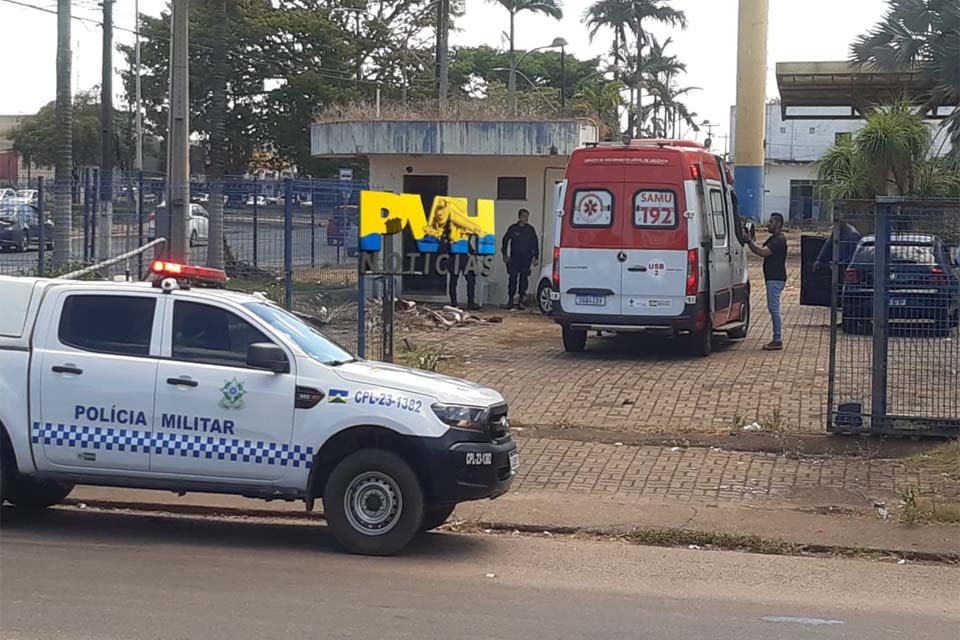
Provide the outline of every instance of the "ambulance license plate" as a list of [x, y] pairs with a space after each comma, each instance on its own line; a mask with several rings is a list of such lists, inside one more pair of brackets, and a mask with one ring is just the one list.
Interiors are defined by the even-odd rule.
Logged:
[[582, 295], [577, 295], [575, 300], [577, 305], [588, 306], [605, 306], [606, 299], [604, 296]]
[[517, 451], [512, 451], [514, 452], [510, 452], [509, 457], [511, 473], [515, 475], [519, 467], [519, 455]]

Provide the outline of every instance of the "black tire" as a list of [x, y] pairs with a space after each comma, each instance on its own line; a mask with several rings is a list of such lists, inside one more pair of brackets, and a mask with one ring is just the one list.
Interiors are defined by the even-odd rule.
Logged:
[[586, 346], [587, 334], [586, 330], [575, 330], [565, 325], [562, 329], [562, 336], [565, 352], [576, 353], [582, 352]]
[[550, 315], [553, 308], [553, 301], [550, 297], [550, 293], [553, 291], [549, 281], [543, 280], [538, 287], [537, 296], [537, 302], [540, 312], [545, 315]]
[[29, 237], [28, 231], [24, 230], [22, 237], [17, 245], [15, 250], [19, 253], [24, 253], [28, 251], [29, 245]]
[[960, 307], [954, 311], [951, 317], [950, 322], [950, 328], [953, 329], [960, 327]]
[[708, 316], [705, 326], [700, 332], [695, 332], [689, 336], [690, 344], [690, 350], [693, 355], [701, 357], [707, 357], [713, 352], [713, 329], [711, 321]]
[[749, 297], [748, 297], [741, 310], [741, 314], [739, 320], [744, 323], [742, 328], [732, 330], [728, 332], [728, 336], [730, 339], [743, 340], [748, 336], [751, 319], [751, 309]]
[[419, 480], [410, 465], [394, 452], [378, 449], [364, 449], [349, 455], [334, 468], [324, 491], [324, 513], [332, 534], [341, 547], [351, 553], [376, 556], [394, 555], [406, 547], [419, 531], [424, 520], [424, 492]]
[[59, 504], [68, 496], [73, 489], [73, 484], [66, 485], [19, 475], [12, 483], [12, 488], [4, 498], [20, 510], [38, 510]]
[[189, 242], [190, 243], [190, 247], [197, 247], [199, 243], [197, 231], [195, 230], [191, 232], [191, 234]]
[[436, 528], [444, 524], [454, 512], [456, 505], [448, 505], [427, 510], [424, 515], [420, 531], [425, 532]]

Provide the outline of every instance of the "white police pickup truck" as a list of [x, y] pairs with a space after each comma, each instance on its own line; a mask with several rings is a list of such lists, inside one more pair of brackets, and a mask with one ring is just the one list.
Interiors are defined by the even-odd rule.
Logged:
[[42, 508], [61, 502], [76, 484], [238, 494], [254, 498], [304, 500], [308, 509], [321, 497], [330, 531], [345, 550], [381, 556], [399, 552], [417, 533], [442, 525], [459, 502], [496, 497], [508, 491], [518, 466], [517, 447], [510, 434], [506, 405], [500, 393], [471, 383], [423, 371], [358, 359], [298, 318], [260, 296], [189, 286], [205, 279], [226, 281], [224, 272], [157, 261], [152, 267], [154, 282], [124, 283], [0, 277], [0, 489], [3, 499], [19, 508]]

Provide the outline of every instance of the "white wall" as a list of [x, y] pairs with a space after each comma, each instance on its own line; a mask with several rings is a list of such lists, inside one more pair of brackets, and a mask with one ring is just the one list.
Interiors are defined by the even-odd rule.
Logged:
[[790, 204], [790, 184], [792, 180], [815, 180], [818, 174], [815, 163], [793, 164], [773, 164], [768, 162], [765, 166], [764, 171], [765, 178], [764, 183], [763, 220], [764, 224], [769, 218], [770, 213], [777, 211], [782, 213], [789, 220]]
[[[401, 193], [404, 175], [445, 175], [449, 177], [448, 195], [469, 198], [472, 208], [475, 198], [497, 199], [497, 177], [514, 177], [523, 176], [527, 178], [526, 200], [495, 201], [497, 246], [498, 253], [503, 236], [509, 225], [516, 221], [518, 209], [523, 208], [530, 210], [530, 220], [541, 239], [541, 256], [549, 261], [552, 257], [553, 237], [552, 201], [554, 181], [562, 179], [567, 160], [566, 156], [529, 157], [513, 156], [370, 156], [370, 189]], [[506, 303], [507, 279], [506, 269], [498, 254], [494, 273], [487, 279], [484, 304]], [[529, 295], [535, 294], [538, 269], [533, 269]], [[465, 301], [465, 295], [461, 293], [461, 301]]]

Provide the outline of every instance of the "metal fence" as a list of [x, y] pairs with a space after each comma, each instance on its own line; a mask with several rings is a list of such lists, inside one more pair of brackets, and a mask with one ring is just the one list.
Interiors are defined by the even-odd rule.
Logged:
[[843, 223], [853, 226], [833, 235], [830, 378], [828, 430], [832, 432], [947, 436], [960, 434], [960, 232], [960, 201], [915, 202], [882, 198], [870, 203], [846, 203], [839, 215]]
[[[390, 354], [389, 332], [383, 332], [383, 316], [393, 309], [380, 303], [389, 284], [373, 276], [358, 276], [358, 193], [367, 186], [364, 182], [321, 179], [263, 180], [236, 176], [216, 185], [204, 180], [191, 181], [191, 212], [187, 227], [188, 262], [208, 265], [210, 197], [223, 197], [224, 264], [233, 289], [262, 292], [308, 319], [345, 347], [366, 357], [379, 358]], [[61, 246], [52, 218], [58, 185], [41, 177], [2, 186], [16, 191], [0, 201], [0, 275], [57, 275], [134, 250], [157, 236], [166, 237], [162, 224], [167, 185], [163, 176], [114, 172], [108, 182], [95, 167], [79, 171], [62, 192], [70, 200], [72, 213], [66, 261], [54, 267], [52, 252]], [[125, 275], [142, 280], [154, 255], [153, 249], [97, 271], [103, 277]]]

